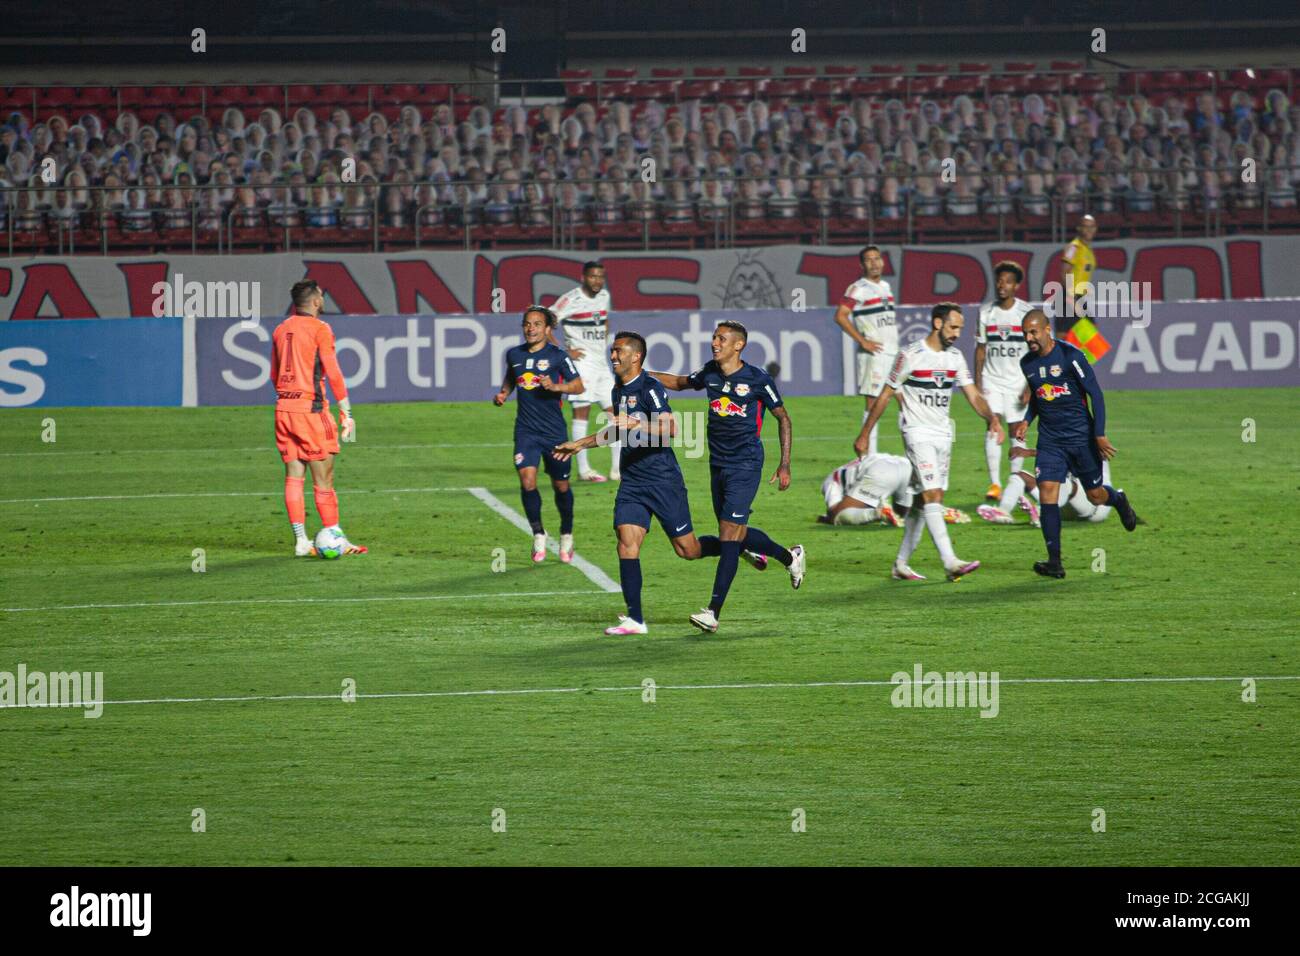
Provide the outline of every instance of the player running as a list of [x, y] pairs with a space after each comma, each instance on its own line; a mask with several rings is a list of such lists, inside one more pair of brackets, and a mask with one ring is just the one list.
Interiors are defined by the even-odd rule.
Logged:
[[649, 372], [670, 390], [705, 389], [709, 402], [707, 433], [709, 441], [712, 502], [719, 524], [720, 556], [709, 606], [689, 618], [693, 625], [707, 632], [714, 632], [743, 550], [746, 560], [762, 571], [769, 556], [776, 559], [790, 571], [792, 586], [798, 590], [804, 577], [806, 564], [803, 546], [796, 545], [788, 550], [770, 539], [762, 530], [748, 526], [752, 503], [762, 478], [764, 451], [760, 438], [764, 408], [778, 419], [781, 461], [768, 483], [777, 482], [781, 492], [789, 488], [792, 425], [774, 381], [764, 370], [743, 361], [740, 354], [747, 343], [747, 329], [739, 322], [725, 321], [718, 324], [712, 340], [713, 359], [690, 376]]
[[975, 387], [963, 354], [954, 347], [965, 324], [961, 310], [957, 304], [943, 301], [932, 309], [930, 334], [902, 350], [853, 447], [860, 456], [867, 451], [870, 434], [898, 390], [902, 409], [899, 418], [906, 454], [913, 467], [912, 489], [921, 493], [923, 508], [911, 508], [904, 523], [904, 536], [890, 575], [897, 580], [925, 580], [907, 564], [927, 527], [938, 550], [949, 581], [955, 581], [981, 567], [978, 561], [964, 561], [956, 556], [945, 525], [943, 499], [948, 481], [953, 432], [950, 414], [950, 399], [953, 386], [960, 387], [974, 410], [989, 423], [990, 430], [1000, 442], [1003, 438], [1001, 423]]
[[[864, 275], [848, 287], [834, 316], [834, 320], [858, 345], [859, 351], [856, 357], [858, 393], [865, 396], [864, 423], [868, 418], [874, 399], [878, 396], [898, 354], [898, 334], [895, 319], [894, 298], [888, 282], [883, 279], [884, 259], [877, 245], [868, 245], [858, 253]], [[873, 430], [869, 436], [867, 454], [875, 454], [877, 450], [877, 432]]]
[[[598, 261], [584, 263], [582, 284], [557, 299], [552, 307], [564, 336], [564, 346], [582, 378], [585, 388], [582, 392], [568, 396], [573, 409], [572, 435], [576, 442], [588, 434], [590, 408], [594, 405], [604, 409], [607, 416], [613, 416], [613, 408], [606, 406], [613, 386], [608, 359], [608, 346], [610, 298], [605, 285], [605, 269]], [[607, 477], [591, 469], [588, 460], [587, 445], [577, 456], [579, 477], [584, 481], [605, 482]], [[609, 479], [620, 481], [620, 445], [610, 444], [611, 468]], [[550, 333], [550, 340], [555, 343], [554, 334]]]
[[1059, 502], [1060, 486], [1071, 473], [1082, 483], [1089, 502], [1115, 507], [1127, 532], [1135, 529], [1138, 519], [1124, 492], [1105, 484], [1102, 465], [1117, 453], [1105, 435], [1105, 404], [1100, 384], [1081, 350], [1053, 338], [1048, 318], [1040, 308], [1028, 312], [1023, 323], [1028, 350], [1020, 365], [1032, 389], [1027, 418], [1013, 426], [1012, 437], [1024, 440], [1029, 424], [1039, 419], [1036, 472], [1040, 497], [1041, 527], [1048, 553], [1048, 561], [1033, 564], [1036, 574], [1062, 579], [1066, 575], [1060, 559], [1061, 517]]
[[641, 334], [627, 330], [616, 334], [609, 353], [617, 383], [612, 392], [612, 406], [618, 410], [608, 425], [596, 433], [558, 445], [555, 456], [563, 461], [587, 448], [623, 443], [623, 477], [614, 503], [614, 524], [617, 537], [621, 586], [627, 609], [616, 624], [604, 630], [606, 635], [636, 635], [648, 633], [642, 609], [642, 577], [639, 555], [652, 516], [656, 517], [678, 556], [688, 560], [721, 555], [718, 537], [696, 538], [692, 525], [686, 488], [671, 442], [679, 428], [662, 383], [641, 370], [648, 346]]
[[[355, 429], [346, 385], [336, 357], [332, 328], [318, 317], [325, 300], [315, 280], [302, 280], [291, 287], [292, 313], [273, 330], [271, 376], [277, 392], [274, 419], [276, 445], [285, 464], [284, 500], [295, 539], [295, 556], [315, 555], [315, 550], [306, 532], [304, 486], [307, 469], [312, 471], [314, 504], [324, 528], [334, 530], [345, 540], [344, 554], [364, 554], [369, 549], [349, 542], [339, 526], [339, 507], [333, 484], [333, 457], [340, 452], [339, 431], [349, 441]], [[339, 406], [340, 421], [336, 432], [325, 389], [326, 378]]]
[[[1026, 350], [1022, 328], [1023, 317], [1032, 306], [1015, 296], [1023, 277], [1023, 268], [1008, 259], [994, 265], [996, 301], [981, 308], [976, 333], [974, 376], [975, 385], [996, 415], [1007, 426], [1024, 418], [1028, 400], [1028, 388], [1020, 369], [1019, 360]], [[982, 505], [977, 512], [987, 520], [996, 520], [984, 511], [1008, 514], [1019, 500], [1004, 498], [1000, 476], [1001, 446], [990, 431], [986, 432], [985, 449], [990, 481], [986, 497], [998, 503], [997, 509]], [[1024, 461], [1012, 457], [1011, 474], [1019, 471]]]
[[512, 390], [517, 389], [514, 441], [514, 460], [520, 481], [522, 505], [533, 533], [532, 560], [537, 564], [545, 559], [547, 542], [541, 514], [541, 494], [536, 487], [539, 458], [551, 480], [555, 503], [561, 518], [559, 557], [564, 564], [572, 561], [574, 551], [573, 524], [574, 499], [569, 480], [570, 463], [553, 456], [552, 448], [564, 442], [566, 429], [561, 406], [563, 395], [581, 393], [584, 387], [573, 363], [565, 352], [547, 341], [547, 331], [555, 325], [555, 316], [549, 309], [533, 305], [524, 310], [522, 322], [525, 344], [513, 347], [506, 354], [506, 373], [501, 389], [493, 398], [494, 405], [504, 406]]
[[[818, 522], [836, 525], [863, 525], [879, 520], [900, 528], [914, 497], [911, 489], [912, 465], [905, 457], [886, 454], [875, 454], [849, 462], [832, 471], [823, 482], [822, 490], [828, 510], [817, 518]], [[884, 502], [893, 501], [892, 507]]]

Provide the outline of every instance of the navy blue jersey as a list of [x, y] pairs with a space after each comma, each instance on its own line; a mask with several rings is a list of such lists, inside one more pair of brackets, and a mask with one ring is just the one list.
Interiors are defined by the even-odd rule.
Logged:
[[[621, 481], [623, 485], [662, 485], [674, 487], [684, 481], [668, 435], [655, 435], [639, 430], [624, 435], [620, 463]], [[618, 413], [639, 419], [649, 427], [654, 427], [659, 416], [671, 413], [665, 389], [658, 380], [643, 372], [627, 384], [616, 383], [611, 394], [611, 407]]]
[[579, 375], [568, 354], [554, 345], [546, 344], [536, 351], [529, 351], [527, 344], [511, 348], [506, 354], [506, 362], [509, 373], [515, 384], [516, 410], [515, 433], [539, 436], [558, 444], [566, 440], [567, 428], [562, 409], [564, 394], [542, 388], [537, 379], [547, 375], [555, 382], [568, 382], [577, 379]]
[[764, 452], [760, 439], [764, 409], [777, 409], [784, 404], [773, 380], [763, 369], [743, 362], [731, 376], [723, 375], [716, 360], [711, 360], [687, 379], [691, 388], [705, 389], [709, 403], [707, 431], [712, 467], [762, 468]]
[[[1058, 340], [1050, 352], [1040, 357], [1028, 352], [1020, 360], [1020, 366], [1030, 385], [1030, 404], [1025, 421], [1039, 420], [1038, 437], [1040, 444], [1071, 446], [1090, 444], [1096, 436], [1105, 434], [1105, 412], [1101, 389], [1096, 377], [1083, 352], [1074, 346]], [[1093, 401], [1090, 410], [1088, 398]]]

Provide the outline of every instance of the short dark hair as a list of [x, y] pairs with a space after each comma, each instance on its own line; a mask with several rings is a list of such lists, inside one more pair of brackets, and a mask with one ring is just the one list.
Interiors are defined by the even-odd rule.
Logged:
[[595, 260], [584, 262], [583, 267], [583, 274], [593, 269], [603, 269], [605, 268], [602, 262]]
[[1017, 283], [1023, 282], [1024, 276], [1024, 272], [1020, 265], [1013, 261], [1009, 260], [1002, 260], [994, 265], [993, 273], [995, 278], [1002, 273], [1010, 273], [1015, 276]]
[[543, 306], [532, 304], [525, 308], [521, 317], [521, 322], [526, 319], [530, 313], [535, 312], [542, 314], [547, 326], [552, 328], [557, 325], [557, 319], [553, 311]]
[[734, 320], [725, 320], [718, 323], [717, 328], [727, 328], [739, 334], [743, 341], [747, 342], [748, 333], [746, 327], [738, 321]]
[[617, 333], [614, 337], [614, 341], [625, 339], [633, 341], [636, 347], [635, 350], [644, 361], [648, 348], [645, 338], [638, 332], [629, 330], [625, 330]]
[[304, 279], [292, 285], [291, 292], [292, 303], [296, 307], [304, 307], [309, 305], [312, 299], [320, 290], [318, 283], [313, 279]]
[[937, 304], [932, 308], [931, 317], [932, 321], [936, 319], [945, 320], [951, 311], [956, 311], [961, 314], [961, 308], [957, 303], [949, 301], [945, 301]]
[[862, 262], [867, 252], [873, 251], [880, 252], [880, 248], [874, 244], [869, 244], [860, 249], [858, 255], [859, 261]]

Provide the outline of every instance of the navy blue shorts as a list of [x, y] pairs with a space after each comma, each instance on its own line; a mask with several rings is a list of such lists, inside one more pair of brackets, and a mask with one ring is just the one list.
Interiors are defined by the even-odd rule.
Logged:
[[1102, 483], [1102, 461], [1094, 443], [1069, 446], [1039, 445], [1037, 449], [1035, 474], [1038, 481], [1063, 482], [1071, 473], [1080, 481], [1085, 489], [1098, 488]]
[[693, 529], [690, 514], [687, 493], [684, 483], [673, 486], [632, 486], [620, 484], [614, 507], [614, 526], [635, 525], [649, 529], [651, 516], [656, 517], [667, 536], [673, 538], [691, 533]]
[[562, 436], [558, 439], [547, 439], [539, 436], [525, 435], [515, 435], [514, 462], [517, 470], [530, 467], [537, 467], [540, 460], [547, 474], [554, 480], [568, 480], [571, 472], [572, 459], [561, 462], [554, 457], [552, 453], [555, 446], [568, 440]]
[[763, 477], [761, 467], [753, 469], [742, 469], [711, 467], [711, 488], [714, 511], [719, 521], [725, 520], [739, 524], [748, 524], [753, 502]]

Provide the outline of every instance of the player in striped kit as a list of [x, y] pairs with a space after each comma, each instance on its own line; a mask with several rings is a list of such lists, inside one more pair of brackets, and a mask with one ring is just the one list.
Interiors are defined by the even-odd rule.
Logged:
[[[1005, 259], [994, 266], [996, 301], [981, 308], [977, 327], [974, 372], [975, 385], [994, 412], [1007, 427], [1024, 419], [1028, 406], [1028, 385], [1020, 369], [1019, 361], [1026, 351], [1021, 319], [1031, 310], [1031, 305], [1015, 296], [1023, 277], [1023, 269], [1014, 262]], [[1019, 501], [1009, 480], [1005, 492], [1000, 477], [1001, 444], [991, 430], [986, 433], [985, 448], [990, 481], [986, 496], [998, 506], [981, 505], [978, 510], [980, 517], [995, 523], [1012, 523], [1011, 513]], [[1011, 476], [1021, 471], [1024, 456], [1016, 456], [1013, 449], [1010, 466]]]
[[[858, 393], [865, 396], [864, 423], [868, 418], [875, 398], [879, 395], [898, 353], [898, 334], [895, 320], [894, 299], [889, 283], [883, 279], [884, 259], [877, 245], [868, 245], [861, 250], [859, 256], [864, 275], [847, 288], [833, 319], [860, 347], [856, 359]], [[875, 454], [877, 450], [877, 433], [873, 428], [868, 437], [867, 454]]]
[[924, 580], [924, 576], [912, 570], [908, 563], [926, 528], [940, 553], [948, 581], [955, 581], [979, 568], [979, 561], [964, 561], [956, 556], [947, 531], [942, 500], [948, 481], [953, 432], [949, 409], [953, 387], [960, 387], [974, 410], [989, 423], [1000, 443], [1003, 438], [1001, 423], [975, 387], [963, 354], [954, 347], [965, 324], [959, 305], [945, 301], [932, 308], [930, 335], [902, 349], [853, 446], [860, 456], [867, 451], [870, 434], [897, 390], [902, 408], [898, 419], [906, 453], [913, 467], [912, 491], [921, 495], [923, 507], [910, 509], [904, 524], [904, 535], [890, 576], [898, 580]]
[[[564, 347], [576, 366], [586, 388], [582, 393], [568, 396], [573, 408], [572, 437], [576, 443], [588, 434], [590, 408], [594, 405], [604, 410], [608, 418], [613, 419], [613, 409], [609, 404], [614, 382], [608, 359], [608, 344], [610, 297], [605, 285], [605, 269], [598, 261], [584, 263], [582, 284], [560, 297], [552, 307], [564, 336]], [[604, 482], [607, 477], [591, 469], [586, 448], [577, 453], [579, 477], [585, 481]], [[621, 446], [611, 443], [611, 480], [620, 480], [619, 460]]]

